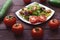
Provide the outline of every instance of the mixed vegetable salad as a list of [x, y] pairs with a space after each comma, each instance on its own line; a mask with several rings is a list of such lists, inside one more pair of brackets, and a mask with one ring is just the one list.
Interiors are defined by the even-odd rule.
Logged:
[[[51, 14], [51, 10], [46, 10], [46, 8], [40, 6], [39, 3], [35, 3], [36, 4], [30, 5], [28, 7], [25, 7], [23, 9], [21, 9], [21, 11], [20, 11], [20, 15], [22, 15], [23, 18], [26, 19], [27, 21], [30, 21], [31, 23], [38, 23], [33, 21], [35, 21], [39, 19], [44, 20], [45, 21], [46, 18], [51, 15], [50, 14]], [[40, 16], [41, 16], [41, 17]], [[39, 17], [40, 17], [40, 18]], [[35, 19], [34, 19], [35, 18]], [[42, 18], [42, 19], [41, 18]], [[45, 19], [44, 18], [45, 18]], [[43, 22], [43, 21], [42, 22]]]

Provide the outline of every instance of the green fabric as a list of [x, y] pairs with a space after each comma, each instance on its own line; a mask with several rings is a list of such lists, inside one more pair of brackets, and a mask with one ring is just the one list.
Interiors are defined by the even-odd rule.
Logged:
[[6, 0], [5, 4], [3, 6], [0, 11], [0, 19], [4, 19], [2, 18], [6, 15], [6, 11], [8, 11], [8, 9], [10, 6], [12, 2], [12, 0]]
[[49, 0], [49, 3], [55, 6], [60, 7], [60, 0]]

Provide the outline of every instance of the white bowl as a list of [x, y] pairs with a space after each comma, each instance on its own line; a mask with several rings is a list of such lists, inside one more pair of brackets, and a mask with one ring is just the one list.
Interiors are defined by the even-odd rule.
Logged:
[[[22, 20], [22, 21], [26, 23], [30, 24], [32, 23], [28, 21], [21, 16], [19, 12], [21, 11], [21, 9], [19, 10], [15, 13], [18, 18]], [[45, 8], [47, 11], [48, 9], [51, 10], [51, 15], [48, 17], [47, 18], [46, 22], [48, 20], [54, 15], [55, 11], [50, 8], [45, 6], [41, 4], [39, 4], [40, 6]], [[32, 5], [38, 2], [34, 2], [24, 7], [29, 7], [27, 6]], [[37, 24], [31, 24], [33, 25], [37, 25], [42, 23], [35, 23]]]

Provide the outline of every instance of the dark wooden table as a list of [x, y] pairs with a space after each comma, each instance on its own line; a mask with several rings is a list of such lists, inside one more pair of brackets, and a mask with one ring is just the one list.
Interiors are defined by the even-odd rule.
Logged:
[[[0, 24], [0, 40], [33, 40], [31, 36], [31, 30], [33, 27], [37, 27], [35, 26], [33, 26], [25, 23], [18, 19], [15, 14], [16, 11], [24, 7], [25, 5], [23, 1], [24, 0], [12, 0], [13, 2], [12, 6], [10, 8], [7, 12], [7, 15], [10, 15], [11, 14], [15, 16], [17, 20], [17, 22], [22, 23], [24, 26], [24, 31], [22, 36], [20, 37], [18, 37], [14, 36], [12, 32], [10, 31], [12, 30], [7, 30], [5, 24], [4, 26], [3, 20]], [[46, 23], [38, 25], [37, 26], [41, 26], [39, 27], [43, 28], [44, 32], [43, 40], [59, 40], [60, 38], [60, 26], [58, 30], [58, 31], [53, 32], [49, 29], [48, 22], [48, 20]], [[54, 11], [55, 9], [55, 13], [54, 16], [50, 19], [54, 19], [55, 18], [60, 20], [60, 8], [55, 7], [50, 5], [50, 4], [46, 2], [46, 4], [43, 4], [53, 9]], [[0, 0], [0, 9], [2, 6], [2, 4], [7, 0]], [[39, 2], [39, 0], [32, 0], [32, 2], [35, 1]]]

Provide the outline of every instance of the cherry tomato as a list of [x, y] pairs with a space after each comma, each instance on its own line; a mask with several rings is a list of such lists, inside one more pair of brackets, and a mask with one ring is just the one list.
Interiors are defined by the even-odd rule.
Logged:
[[38, 21], [38, 20], [37, 16], [30, 16], [29, 19], [29, 21], [33, 24], [37, 23]]
[[17, 35], [19, 35], [23, 33], [24, 29], [23, 25], [21, 23], [17, 23], [13, 25], [12, 28], [12, 32], [16, 34]]
[[39, 23], [40, 22], [45, 22], [46, 20], [46, 16], [42, 15], [44, 16], [38, 16]]
[[16, 23], [16, 18], [14, 16], [10, 15], [6, 16], [4, 19], [4, 23], [5, 23], [7, 27], [12, 27], [12, 25]]
[[24, 2], [24, 3], [28, 4], [31, 3], [31, 0], [23, 0]]
[[43, 29], [42, 28], [36, 27], [37, 28], [33, 28], [31, 33], [33, 38], [42, 38], [43, 36]]
[[50, 20], [48, 24], [49, 24], [50, 28], [54, 30], [55, 29], [57, 29], [60, 24], [59, 20], [55, 19], [51, 19], [53, 20]]

